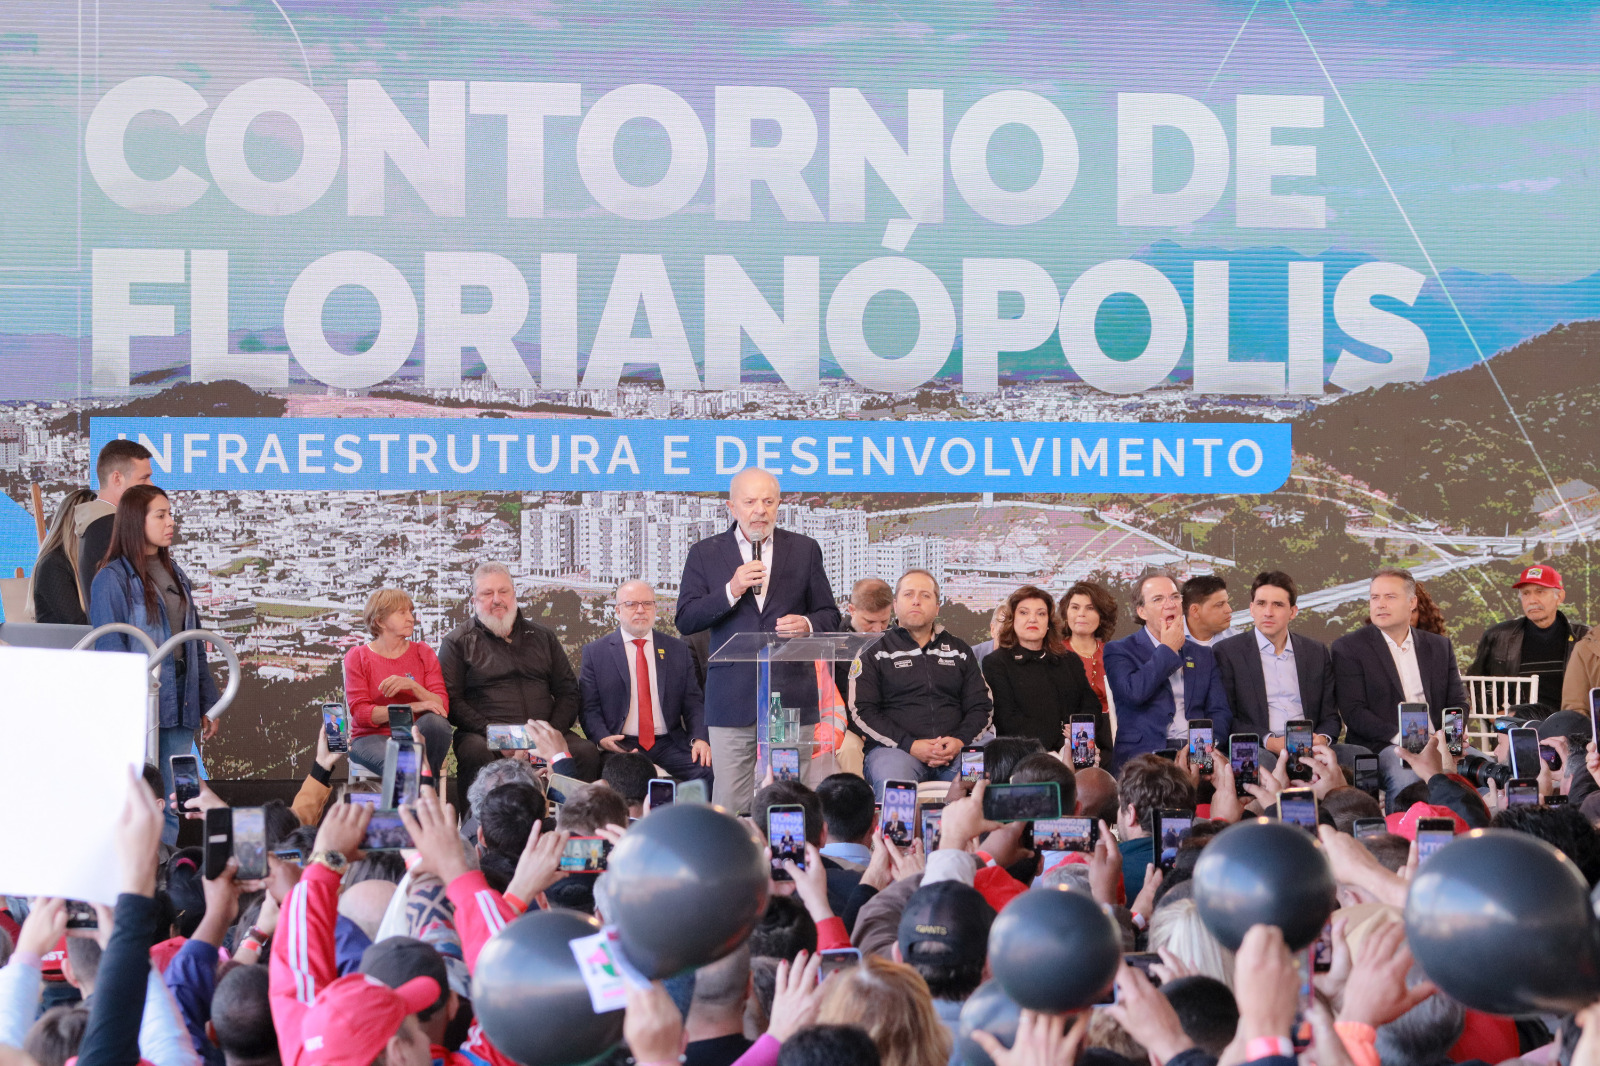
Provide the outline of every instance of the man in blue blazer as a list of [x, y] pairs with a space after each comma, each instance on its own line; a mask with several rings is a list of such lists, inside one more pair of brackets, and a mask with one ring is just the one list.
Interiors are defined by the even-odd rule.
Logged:
[[[778, 479], [765, 470], [750, 467], [733, 476], [727, 504], [735, 523], [725, 532], [698, 541], [688, 551], [674, 621], [684, 636], [709, 629], [712, 655], [737, 633], [774, 632], [788, 636], [839, 630], [841, 616], [825, 571], [821, 548], [812, 538], [776, 528], [779, 497]], [[755, 788], [757, 671], [755, 662], [710, 662], [705, 685], [706, 719], [715, 770], [713, 802], [734, 813], [750, 810]], [[805, 725], [817, 722], [816, 676], [812, 663], [774, 664], [770, 681], [788, 705], [801, 707]], [[802, 759], [802, 779], [813, 786], [832, 769], [832, 759]]]
[[617, 588], [614, 607], [620, 629], [582, 647], [580, 675], [580, 718], [586, 735], [606, 753], [642, 752], [676, 780], [712, 780], [712, 756], [705, 725], [702, 691], [690, 647], [683, 641], [654, 629], [656, 606], [654, 590], [644, 581], [629, 581]]
[[1136, 756], [1187, 743], [1188, 719], [1211, 718], [1217, 750], [1225, 749], [1232, 717], [1211, 649], [1185, 637], [1181, 594], [1175, 580], [1162, 572], [1144, 574], [1133, 587], [1134, 614], [1145, 626], [1128, 638], [1108, 643], [1104, 649], [1105, 670], [1117, 716], [1113, 772]]

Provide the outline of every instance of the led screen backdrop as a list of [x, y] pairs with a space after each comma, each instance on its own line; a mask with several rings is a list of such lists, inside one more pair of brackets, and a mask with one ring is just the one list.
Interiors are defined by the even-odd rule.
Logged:
[[726, 523], [716, 494], [742, 465], [772, 468], [786, 487], [784, 523], [821, 540], [835, 588], [925, 565], [945, 581], [947, 624], [976, 638], [994, 605], [1024, 580], [1056, 590], [1089, 575], [1121, 588], [1147, 565], [1226, 575], [1240, 609], [1252, 574], [1276, 564], [1302, 582], [1305, 629], [1327, 638], [1363, 621], [1364, 577], [1380, 560], [1413, 566], [1441, 606], [1460, 650], [1515, 606], [1507, 575], [1535, 558], [1561, 567], [1580, 618], [1590, 599], [1600, 372], [1600, 18], [1593, 3], [1302, 2], [621, 4], [617, 3], [45, 0], [9, 11], [0, 30], [0, 351], [0, 567], [32, 567], [31, 483], [53, 509], [105, 440], [123, 434], [149, 442], [182, 521], [177, 557], [203, 584], [203, 615], [236, 636], [247, 663], [243, 701], [208, 756], [216, 772], [291, 776], [371, 589], [398, 584], [416, 596], [430, 641], [463, 615], [464, 575], [476, 559], [505, 559], [572, 650], [608, 628], [602, 600], [619, 579], [646, 576], [669, 604], [687, 546]]

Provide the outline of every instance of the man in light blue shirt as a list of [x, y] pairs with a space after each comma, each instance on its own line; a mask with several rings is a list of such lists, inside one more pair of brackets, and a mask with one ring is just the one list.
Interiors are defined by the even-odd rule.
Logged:
[[1262, 737], [1262, 766], [1270, 768], [1283, 748], [1286, 723], [1298, 719], [1310, 720], [1321, 744], [1331, 744], [1339, 737], [1342, 727], [1334, 692], [1334, 678], [1329, 648], [1310, 638], [1290, 631], [1289, 626], [1298, 613], [1298, 590], [1292, 578], [1283, 572], [1260, 573], [1252, 584], [1250, 608], [1255, 630], [1216, 642], [1213, 648], [1225, 693], [1234, 714], [1233, 728], [1239, 733], [1256, 733]]
[[844, 869], [861, 872], [870, 864], [875, 798], [871, 786], [862, 778], [853, 774], [840, 773], [829, 776], [818, 784], [817, 794], [823, 808], [824, 836], [820, 854]]

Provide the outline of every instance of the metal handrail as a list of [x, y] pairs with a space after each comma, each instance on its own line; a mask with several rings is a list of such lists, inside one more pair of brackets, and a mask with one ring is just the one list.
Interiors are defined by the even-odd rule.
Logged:
[[242, 675], [238, 657], [230, 641], [219, 633], [202, 629], [191, 629], [175, 634], [158, 647], [148, 634], [133, 625], [125, 623], [107, 623], [90, 631], [75, 644], [72, 650], [81, 650], [91, 647], [102, 635], [119, 634], [134, 637], [146, 647], [149, 658], [149, 686], [147, 700], [147, 758], [152, 761], [158, 760], [160, 665], [181, 645], [192, 640], [204, 640], [218, 648], [229, 667], [229, 677], [223, 693], [205, 716], [215, 721], [231, 704], [239, 691]]
[[241, 681], [241, 670], [238, 657], [231, 643], [218, 632], [197, 628], [183, 631], [172, 636], [157, 649], [152, 658], [152, 670], [178, 646], [191, 640], [205, 640], [221, 651], [229, 669], [229, 677], [223, 692], [206, 716], [214, 720], [220, 717], [236, 697]]
[[136, 637], [147, 647], [149, 656], [154, 659], [158, 652], [157, 645], [144, 631], [130, 624], [113, 622], [97, 627], [86, 634], [73, 646], [71, 650], [83, 650], [103, 635], [115, 633]]

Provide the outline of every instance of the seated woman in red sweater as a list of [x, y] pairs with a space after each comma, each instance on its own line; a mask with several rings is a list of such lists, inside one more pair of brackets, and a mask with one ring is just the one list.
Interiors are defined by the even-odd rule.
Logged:
[[428, 645], [410, 640], [415, 628], [414, 604], [406, 593], [397, 589], [380, 589], [369, 596], [362, 617], [374, 640], [350, 649], [344, 660], [344, 687], [352, 725], [351, 761], [377, 774], [382, 772], [389, 729], [389, 706], [406, 705], [412, 710], [425, 747], [427, 763], [436, 777], [450, 749], [453, 730], [447, 719], [448, 700], [437, 655]]

